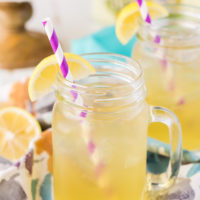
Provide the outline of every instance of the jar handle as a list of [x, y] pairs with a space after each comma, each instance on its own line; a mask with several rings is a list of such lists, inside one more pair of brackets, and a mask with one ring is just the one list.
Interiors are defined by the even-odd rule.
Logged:
[[174, 113], [165, 108], [156, 106], [150, 106], [151, 123], [155, 122], [159, 122], [164, 124], [168, 126], [170, 138], [170, 158], [168, 167], [165, 173], [161, 176], [159, 173], [159, 175], [148, 173], [148, 191], [152, 194], [156, 194], [164, 189], [165, 189], [172, 185], [176, 179], [177, 175], [178, 175], [181, 164], [182, 150], [182, 138], [181, 127], [178, 119]]

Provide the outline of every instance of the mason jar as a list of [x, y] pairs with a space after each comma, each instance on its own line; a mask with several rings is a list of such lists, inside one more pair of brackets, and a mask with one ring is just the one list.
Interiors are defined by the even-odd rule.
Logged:
[[[176, 4], [169, 4], [164, 6], [168, 9], [169, 15], [166, 17], [155, 20], [153, 20], [152, 24], [147, 24], [140, 20], [139, 21], [140, 26], [137, 35], [138, 40], [133, 50], [133, 58], [141, 64], [144, 70], [145, 81], [147, 88], [147, 102], [153, 105], [160, 105], [171, 109], [178, 117], [181, 123], [183, 134], [183, 147], [190, 150], [195, 150], [200, 149], [200, 9], [195, 7]], [[167, 130], [160, 125], [152, 126], [150, 135], [155, 138], [159, 139], [166, 142], [168, 138], [166, 134], [161, 134]]]
[[[136, 62], [129, 58], [114, 54], [98, 53], [83, 55], [83, 58], [90, 62], [97, 72], [75, 83], [68, 81], [58, 73], [56, 87], [56, 95], [57, 99], [53, 111], [53, 120], [52, 124], [53, 132], [53, 148], [54, 190], [55, 200], [69, 200], [89, 199], [102, 200], [106, 199], [121, 200], [143, 200], [146, 189], [150, 190], [166, 188], [174, 182], [179, 170], [181, 159], [181, 130], [178, 120], [174, 114], [163, 108], [150, 106], [145, 102], [146, 92], [146, 88], [144, 82], [142, 69]], [[165, 124], [169, 127], [172, 141], [171, 154], [171, 160], [167, 171], [164, 177], [159, 175], [149, 176], [154, 178], [146, 180], [147, 131], [149, 123], [158, 121]]]

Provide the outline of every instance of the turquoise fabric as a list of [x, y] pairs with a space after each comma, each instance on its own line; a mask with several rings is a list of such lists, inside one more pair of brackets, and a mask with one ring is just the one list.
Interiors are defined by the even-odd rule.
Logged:
[[115, 27], [113, 26], [109, 27], [107, 27], [102, 30], [99, 31], [83, 38], [77, 39], [72, 41], [71, 46], [71, 52], [77, 54], [89, 53], [94, 52], [106, 52], [115, 53], [123, 55], [130, 57], [132, 52], [132, 48], [136, 41], [136, 37], [133, 37], [131, 41], [126, 45], [122, 45], [117, 38], [115, 32]]

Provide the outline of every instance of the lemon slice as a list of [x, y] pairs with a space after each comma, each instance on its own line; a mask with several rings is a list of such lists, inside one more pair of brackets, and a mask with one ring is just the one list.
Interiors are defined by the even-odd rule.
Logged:
[[39, 124], [33, 116], [26, 111], [20, 108], [14, 107], [9, 107], [1, 109], [0, 110], [0, 155], [8, 159], [13, 161], [18, 159], [22, 157], [25, 153], [27, 153], [30, 145], [33, 140], [40, 136], [41, 130]]
[[[137, 31], [138, 29], [138, 19], [141, 15], [140, 14], [139, 8], [137, 2], [133, 2], [124, 7], [120, 12], [117, 18], [116, 25], [116, 34], [118, 38], [122, 44], [126, 44], [133, 36]], [[147, 2], [147, 5], [149, 9], [149, 13], [150, 13], [152, 19], [163, 17], [168, 15], [168, 13], [166, 9], [162, 6], [161, 5], [154, 2], [149, 2], [151, 1]]]
[[[57, 61], [55, 55], [51, 55], [51, 56], [45, 58], [37, 65], [32, 74], [30, 79], [28, 88], [30, 99], [33, 101], [38, 99], [47, 94], [51, 91], [51, 86], [55, 83], [56, 79], [57, 72], [61, 69], [60, 68], [57, 63]], [[95, 69], [92, 67], [90, 63], [80, 56], [74, 54], [68, 53], [64, 54], [71, 72], [74, 80], [80, 80], [80, 79], [88, 76], [95, 73]]]

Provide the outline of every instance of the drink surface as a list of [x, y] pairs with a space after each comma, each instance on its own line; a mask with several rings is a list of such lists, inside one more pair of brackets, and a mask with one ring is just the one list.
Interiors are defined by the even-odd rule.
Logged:
[[[200, 52], [199, 43], [199, 32], [197, 28], [199, 25], [199, 20], [184, 16], [171, 15], [168, 19], [163, 20], [163, 26], [155, 25], [156, 31], [159, 34], [163, 34], [164, 39], [163, 43], [156, 47], [152, 42], [149, 47], [148, 41], [140, 38], [133, 50], [133, 58], [140, 63], [144, 70], [145, 80], [147, 88], [147, 102], [152, 105], [160, 105], [166, 107], [174, 112], [180, 120], [183, 134], [183, 148], [191, 150], [195, 150], [200, 149], [200, 78], [200, 61], [199, 56]], [[167, 142], [169, 141], [167, 133], [167, 130], [157, 125], [152, 127], [149, 135], [155, 138]]]
[[[125, 91], [114, 87], [127, 83], [127, 79], [119, 79], [116, 72], [115, 76], [109, 75], [99, 79], [98, 83], [98, 77], [90, 78], [98, 89], [102, 83], [105, 86], [101, 88], [101, 94], [103, 94], [103, 98], [95, 96], [95, 101], [86, 95], [81, 94], [85, 104], [89, 105], [87, 111], [87, 117], [83, 119], [78, 116], [81, 111], [81, 108], [70, 103], [58, 93], [57, 96], [57, 102], [54, 107], [53, 116], [53, 138], [54, 160], [54, 186], [55, 200], [78, 200], [82, 199], [89, 200], [122, 200], [143, 199], [145, 187], [146, 161], [146, 153], [147, 131], [149, 120], [149, 109], [145, 102], [136, 103], [131, 101], [132, 97], [120, 98], [118, 97], [130, 90], [131, 85], [126, 88]], [[88, 150], [88, 146], [85, 142], [85, 137], [89, 137], [94, 143], [90, 148], [95, 148], [95, 156], [92, 157]], [[93, 88], [93, 93], [99, 90]], [[108, 90], [111, 85], [113, 89]], [[86, 80], [91, 84], [90, 79]], [[102, 164], [97, 166], [97, 162]]]

